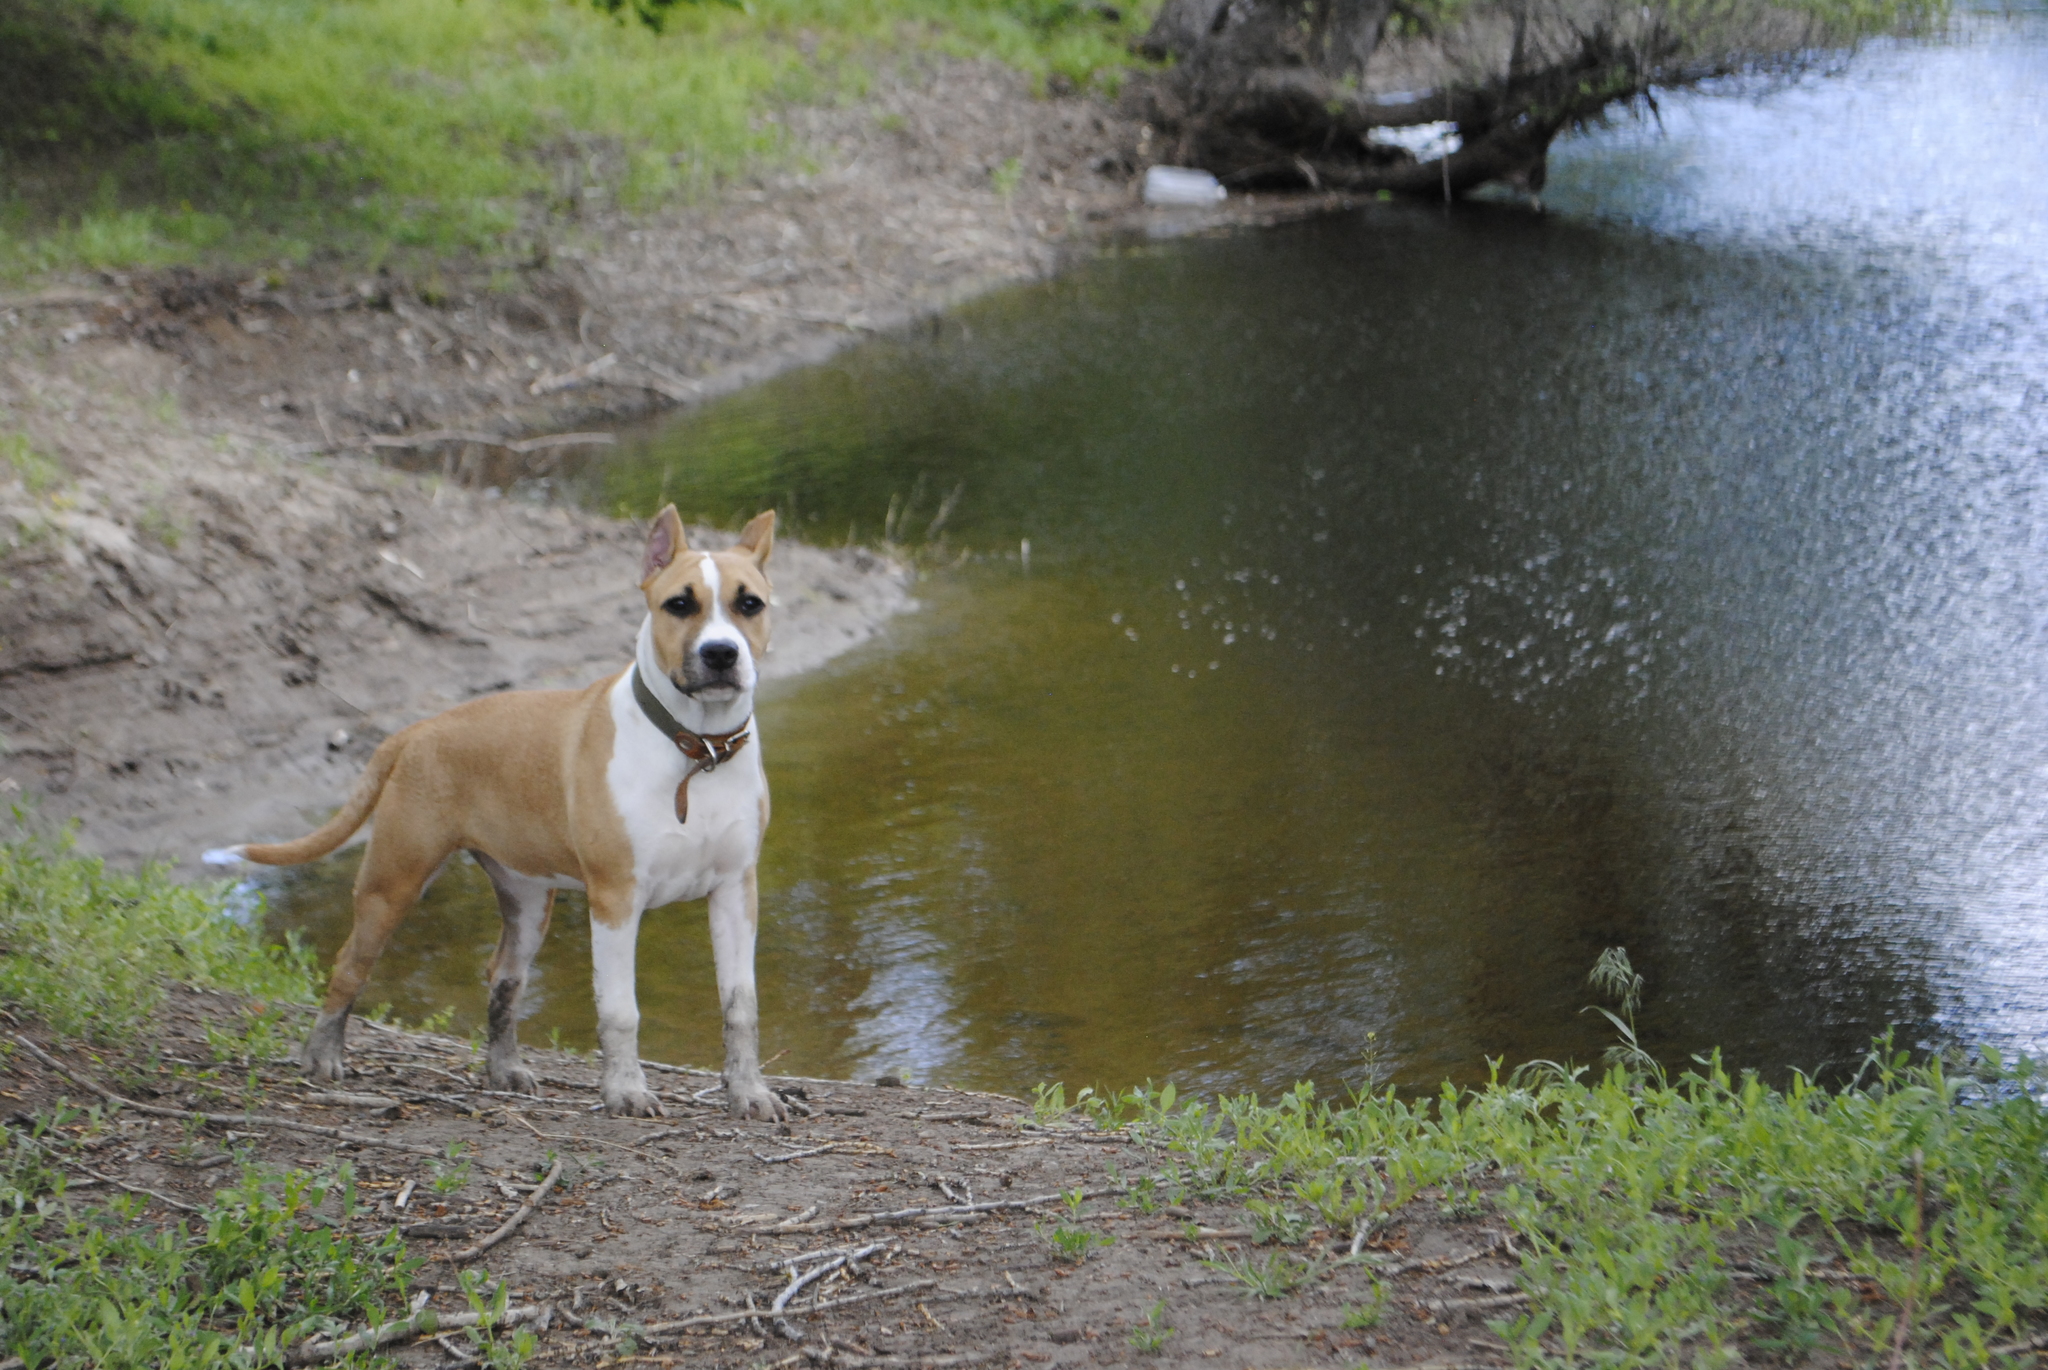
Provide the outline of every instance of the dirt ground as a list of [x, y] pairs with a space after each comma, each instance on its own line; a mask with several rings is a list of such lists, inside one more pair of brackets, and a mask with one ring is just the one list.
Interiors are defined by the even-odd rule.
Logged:
[[[367, 1235], [398, 1226], [430, 1264], [416, 1279], [443, 1313], [467, 1309], [448, 1260], [512, 1218], [552, 1156], [564, 1159], [563, 1177], [511, 1236], [469, 1264], [510, 1285], [510, 1306], [542, 1312], [536, 1364], [682, 1363], [726, 1366], [1175, 1365], [1249, 1367], [1352, 1365], [1504, 1366], [1506, 1348], [1484, 1323], [1516, 1312], [1515, 1259], [1501, 1231], [1449, 1210], [1433, 1190], [1416, 1197], [1354, 1263], [1344, 1234], [1316, 1234], [1288, 1254], [1321, 1270], [1290, 1295], [1263, 1300], [1218, 1267], [1233, 1258], [1262, 1264], [1277, 1252], [1256, 1245], [1240, 1210], [1207, 1203], [1140, 1210], [1127, 1187], [1165, 1159], [1150, 1147], [1069, 1119], [1045, 1124], [1015, 1099], [953, 1090], [770, 1077], [807, 1114], [782, 1125], [731, 1121], [714, 1073], [666, 1067], [652, 1077], [670, 1116], [651, 1120], [610, 1119], [597, 1110], [594, 1060], [529, 1049], [544, 1097], [496, 1096], [483, 1087], [480, 1058], [467, 1042], [356, 1023], [351, 1030], [351, 1103], [314, 1089], [288, 1064], [260, 1068], [263, 1097], [247, 1098], [245, 1068], [209, 1069], [205, 1024], [237, 1013], [229, 1001], [185, 992], [166, 1018], [154, 1068], [60, 1052], [69, 1080], [17, 1047], [0, 1078], [9, 1113], [90, 1098], [81, 1078], [156, 1107], [238, 1115], [187, 1140], [187, 1122], [123, 1111], [73, 1174], [77, 1197], [108, 1192], [108, 1180], [195, 1205], [227, 1181], [227, 1156], [318, 1169], [346, 1160], [357, 1175], [363, 1210], [349, 1225]], [[392, 1145], [441, 1151], [457, 1140], [469, 1147], [473, 1168], [452, 1192], [433, 1189], [434, 1162]], [[850, 1251], [856, 1268], [809, 1283], [778, 1320], [771, 1308], [790, 1281]], [[400, 1360], [421, 1367], [449, 1365], [454, 1354], [417, 1342]], [[361, 1143], [294, 1133], [267, 1119], [349, 1130]], [[1060, 1230], [1092, 1235], [1080, 1259], [1056, 1249]], [[1156, 1352], [1131, 1343], [1147, 1324], [1172, 1330]], [[1347, 1311], [1378, 1306], [1376, 1326], [1347, 1326]], [[179, 1217], [158, 1199], [148, 1221]]]
[[[205, 846], [287, 832], [338, 801], [367, 749], [388, 731], [484, 690], [584, 683], [619, 664], [639, 611], [631, 582], [636, 528], [499, 492], [534, 489], [566, 451], [610, 440], [609, 425], [701, 401], [1005, 283], [1041, 276], [1115, 232], [1181, 233], [1314, 212], [1334, 199], [1238, 200], [1219, 211], [1148, 211], [1138, 206], [1134, 172], [1149, 160], [1150, 134], [1098, 97], [1036, 98], [1015, 72], [956, 60], [897, 71], [861, 103], [782, 115], [813, 171], [768, 173], [706, 205], [633, 220], [595, 207], [524, 264], [447, 262], [415, 278], [315, 264], [226, 274], [185, 271], [79, 276], [0, 303], [0, 799], [32, 794], [49, 817], [80, 819], [83, 846], [126, 861], [155, 856], [185, 865]], [[793, 674], [871, 636], [913, 602], [907, 570], [869, 552], [802, 549], [783, 542], [775, 569], [780, 609], [772, 671]], [[994, 173], [1014, 162], [1019, 175], [1005, 195]]]

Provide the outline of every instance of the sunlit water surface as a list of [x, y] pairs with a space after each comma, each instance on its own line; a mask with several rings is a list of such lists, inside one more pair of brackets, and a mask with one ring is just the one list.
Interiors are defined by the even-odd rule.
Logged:
[[[1628, 124], [1559, 148], [1545, 218], [1506, 204], [1376, 210], [1271, 232], [1144, 243], [689, 415], [602, 472], [597, 499], [730, 521], [772, 503], [816, 541], [896, 534], [926, 565], [922, 609], [869, 649], [767, 696], [760, 710], [776, 812], [763, 871], [763, 1044], [798, 1073], [876, 1071], [1014, 1090], [1042, 1079], [1236, 1088], [1357, 1079], [1372, 1049], [1409, 1085], [1482, 1073], [1486, 1056], [1590, 1059], [1604, 1040], [1583, 977], [1602, 946], [1625, 944], [1649, 978], [1646, 1037], [1669, 1060], [1717, 1043], [1745, 1065], [1838, 1067], [1893, 1023], [1913, 1041], [2048, 1039], [2048, 510], [2048, 24], [1975, 20], [1958, 43], [1872, 50], [1841, 75], [1764, 95], [1666, 98], [1660, 126]], [[479, 1023], [495, 916], [481, 872], [457, 864], [402, 933], [365, 1000]], [[714, 1062], [719, 1038], [702, 909], [652, 914], [642, 937], [643, 1046], [652, 1055]], [[591, 1043], [586, 930], [565, 916], [545, 954], [527, 1034]], [[349, 854], [276, 887], [273, 916], [331, 952], [346, 933]]]

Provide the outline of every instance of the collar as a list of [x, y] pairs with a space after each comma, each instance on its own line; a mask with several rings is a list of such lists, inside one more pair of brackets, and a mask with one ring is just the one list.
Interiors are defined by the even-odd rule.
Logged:
[[636, 659], [631, 669], [634, 697], [643, 714], [691, 763], [676, 791], [675, 811], [678, 824], [686, 823], [688, 810], [688, 783], [699, 772], [709, 773], [731, 759], [751, 740], [752, 715], [738, 728], [724, 734], [699, 734], [681, 725], [653, 694]]

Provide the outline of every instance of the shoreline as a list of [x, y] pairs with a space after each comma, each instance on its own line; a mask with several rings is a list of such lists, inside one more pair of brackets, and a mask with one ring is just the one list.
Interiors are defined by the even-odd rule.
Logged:
[[[950, 61], [882, 84], [857, 106], [790, 110], [782, 117], [822, 170], [739, 183], [712, 205], [589, 224], [507, 284], [476, 263], [417, 279], [339, 272], [166, 271], [73, 278], [0, 305], [0, 572], [0, 801], [35, 795], [46, 818], [79, 821], [82, 847], [123, 862], [166, 858], [190, 876], [202, 848], [286, 831], [340, 798], [378, 737], [484, 690], [584, 683], [622, 660], [639, 607], [629, 582], [641, 531], [629, 521], [498, 497], [500, 489], [553, 468], [564, 432], [650, 422], [1006, 286], [1045, 278], [1119, 235], [1222, 231], [1342, 208], [1344, 197], [1243, 197], [1211, 211], [1148, 211], [1135, 203], [1143, 131], [1098, 97], [1035, 98], [1022, 76], [986, 62]], [[870, 637], [912, 603], [909, 570], [862, 548], [825, 551], [780, 543], [776, 586], [785, 606], [770, 677], [796, 673]], [[990, 174], [1009, 158], [1027, 170], [1001, 195]]]

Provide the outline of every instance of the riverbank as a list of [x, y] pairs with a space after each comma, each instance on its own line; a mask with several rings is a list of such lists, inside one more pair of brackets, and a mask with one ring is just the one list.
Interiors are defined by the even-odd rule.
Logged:
[[[528, 1048], [542, 1093], [511, 1096], [484, 1087], [479, 1042], [357, 1020], [344, 1088], [313, 1088], [286, 1056], [307, 1025], [315, 968], [223, 918], [215, 896], [19, 840], [2, 843], [0, 1092], [11, 1101], [0, 1142], [0, 1353], [30, 1367], [107, 1361], [110, 1327], [137, 1364], [208, 1345], [263, 1366], [333, 1361], [381, 1327], [383, 1351], [407, 1365], [690, 1363], [737, 1367], [1172, 1364], [1493, 1367], [1580, 1364], [2005, 1364], [2044, 1347], [2048, 1126], [2031, 1065], [1996, 1057], [1913, 1066], [1881, 1044], [1850, 1086], [1775, 1090], [1706, 1062], [1677, 1078], [1636, 1054], [1599, 1076], [1539, 1062], [1476, 1090], [1321, 1099], [1305, 1084], [1275, 1100], [1178, 1098], [1170, 1088], [1013, 1097], [907, 1084], [770, 1077], [796, 1115], [785, 1125], [732, 1122], [713, 1071], [650, 1063], [667, 1118], [614, 1120], [596, 1111], [596, 1061], [576, 1053]], [[177, 981], [137, 980], [122, 1013], [93, 1012], [103, 965], [132, 961], [136, 935], [182, 948]], [[1627, 1047], [1641, 984], [1612, 953], [1602, 963]]]

